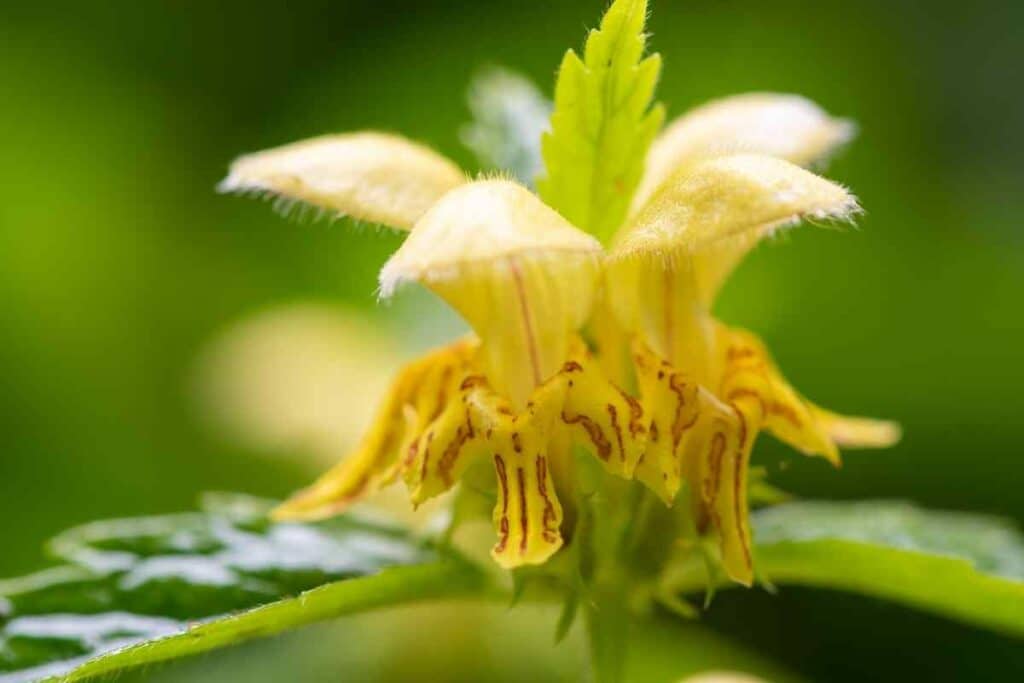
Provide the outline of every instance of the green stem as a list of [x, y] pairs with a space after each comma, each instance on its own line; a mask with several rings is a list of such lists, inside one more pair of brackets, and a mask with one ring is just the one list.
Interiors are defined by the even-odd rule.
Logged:
[[586, 607], [585, 616], [588, 639], [591, 679], [595, 683], [621, 683], [624, 679], [630, 627], [630, 616], [623, 592], [612, 587], [597, 590], [590, 595], [591, 601]]
[[68, 682], [89, 679], [127, 669], [200, 653], [249, 640], [273, 635], [302, 626], [386, 606], [449, 598], [489, 596], [495, 591], [478, 569], [464, 562], [446, 562], [434, 564], [391, 568], [372, 576], [340, 581], [319, 587], [296, 597], [244, 612], [235, 616], [197, 625], [181, 633], [100, 656], [83, 664], [62, 680]]

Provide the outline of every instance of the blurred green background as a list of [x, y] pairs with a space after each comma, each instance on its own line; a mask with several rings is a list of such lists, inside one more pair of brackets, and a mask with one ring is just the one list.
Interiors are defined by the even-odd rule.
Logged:
[[[344, 223], [284, 221], [263, 204], [215, 195], [214, 186], [236, 154], [324, 132], [371, 127], [401, 131], [474, 168], [457, 130], [468, 118], [463, 88], [479, 67], [494, 63], [521, 70], [549, 92], [558, 58], [599, 18], [604, 0], [185, 2], [10, 2], [0, 5], [0, 244], [0, 577], [40, 567], [42, 540], [84, 519], [190, 509], [199, 491], [221, 488], [278, 497], [307, 481], [316, 465], [286, 452], [263, 458], [207, 427], [191, 388], [203, 345], [228, 325], [272, 305], [312, 300], [364, 311], [387, 328], [440, 309], [420, 302], [375, 308], [375, 274], [400, 237]], [[860, 136], [827, 173], [854, 189], [868, 211], [854, 232], [802, 230], [757, 251], [730, 283], [719, 308], [723, 318], [762, 333], [795, 386], [830, 408], [900, 419], [907, 438], [892, 452], [850, 453], [841, 472], [763, 441], [757, 456], [780, 485], [809, 498], [904, 497], [934, 507], [991, 512], [1024, 522], [1024, 453], [1019, 445], [1024, 253], [1024, 92], [1019, 86], [1024, 2], [653, 0], [652, 41], [667, 63], [660, 95], [674, 115], [709, 98], [755, 89], [801, 93], [859, 124]], [[791, 588], [777, 596], [735, 591], [719, 596], [704, 622], [811, 680], [990, 680], [1024, 673], [1024, 647], [1018, 642], [870, 600]], [[388, 637], [351, 621], [268, 644], [166, 668], [162, 680], [323, 680], [343, 678], [344, 649], [362, 652], [359, 639]], [[534, 645], [550, 625], [526, 621], [505, 643], [537, 658], [543, 676], [572, 678], [573, 664]], [[365, 663], [352, 680], [390, 680], [395, 671]]]

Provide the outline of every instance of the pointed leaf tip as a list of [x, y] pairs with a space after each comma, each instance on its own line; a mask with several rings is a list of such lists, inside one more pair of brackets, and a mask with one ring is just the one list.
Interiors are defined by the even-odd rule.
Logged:
[[660, 71], [660, 58], [654, 56], [642, 59], [647, 40], [644, 31], [647, 8], [646, 0], [617, 0], [608, 9], [599, 28], [590, 32], [581, 58], [570, 49], [563, 58], [555, 89], [555, 106], [551, 119], [551, 131], [544, 138], [541, 146], [547, 175], [537, 182], [541, 197], [574, 224], [607, 243], [623, 221], [633, 193], [642, 175], [645, 153], [664, 121], [664, 110], [651, 104]]

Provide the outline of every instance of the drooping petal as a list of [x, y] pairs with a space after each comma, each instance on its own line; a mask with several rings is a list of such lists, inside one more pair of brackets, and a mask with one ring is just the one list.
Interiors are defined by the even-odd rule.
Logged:
[[698, 384], [684, 373], [680, 372], [641, 341], [634, 342], [634, 364], [647, 424], [647, 443], [635, 475], [667, 504], [673, 502], [684, 478], [688, 473], [688, 454], [692, 453], [692, 445], [704, 442], [701, 404]]
[[758, 376], [757, 392], [763, 409], [763, 426], [780, 440], [806, 455], [820, 456], [838, 466], [840, 462], [839, 452], [828, 431], [824, 429], [813, 413], [813, 406], [795, 391], [778, 370], [765, 346], [757, 336], [745, 330], [729, 328], [719, 324], [718, 336], [724, 369], [720, 387], [720, 394], [724, 400], [730, 401], [730, 391], [749, 391], [750, 381], [738, 389], [730, 387], [736, 376]]
[[610, 473], [627, 478], [632, 477], [646, 447], [648, 422], [640, 402], [607, 379], [595, 359], [580, 350], [563, 366], [557, 380], [564, 385], [564, 397], [559, 417], [569, 430], [573, 442], [590, 451]]
[[704, 498], [720, 536], [723, 566], [731, 579], [749, 586], [753, 579], [752, 543], [749, 519], [748, 481], [752, 448], [759, 432], [765, 426], [775, 399], [771, 380], [761, 357], [748, 353], [749, 341], [741, 336], [738, 342], [724, 334], [719, 337], [728, 357], [720, 383], [715, 393], [731, 410], [732, 416], [722, 416], [714, 429], [704, 473]]
[[667, 504], [673, 504], [682, 482], [686, 481], [692, 493], [689, 500], [698, 527], [702, 532], [709, 523], [719, 535], [723, 567], [733, 580], [749, 586], [753, 575], [747, 487], [750, 454], [764, 418], [761, 396], [767, 392], [767, 384], [758, 372], [739, 371], [731, 374], [722, 386], [729, 398], [723, 399], [697, 383], [638, 341], [634, 346], [634, 356], [645, 416], [649, 421], [647, 446], [635, 475]]
[[736, 155], [707, 159], [682, 168], [666, 181], [632, 219], [621, 235], [610, 256], [613, 262], [641, 258], [663, 270], [674, 268], [692, 258], [698, 298], [705, 307], [709, 307], [723, 280], [746, 251], [764, 237], [781, 228], [806, 220], [848, 220], [859, 211], [856, 199], [844, 188], [785, 161], [766, 156]]
[[731, 579], [744, 585], [751, 585], [753, 578], [752, 542], [749, 522], [747, 486], [750, 454], [759, 429], [762, 414], [757, 398], [752, 395], [737, 398], [730, 404], [731, 414], [724, 411], [712, 418], [709, 441], [705, 455], [701, 462], [702, 499], [719, 534], [723, 567]]
[[852, 122], [833, 118], [813, 102], [798, 95], [771, 93], [749, 93], [713, 101], [690, 111], [676, 119], [657, 137], [648, 154], [644, 176], [634, 198], [633, 209], [639, 209], [680, 165], [692, 163], [702, 158], [747, 153], [776, 157], [801, 166], [807, 166], [826, 158], [838, 147], [852, 139], [855, 130]]
[[590, 312], [599, 273], [600, 243], [575, 228], [526, 189], [510, 181], [488, 180], [470, 183], [447, 194], [416, 225], [406, 241], [381, 270], [380, 279], [382, 295], [387, 296], [403, 281], [420, 281], [442, 297], [466, 319], [482, 339], [487, 378], [494, 388], [511, 400], [515, 409], [520, 410], [534, 388], [558, 371], [567, 356], [571, 337]]
[[437, 418], [447, 405], [447, 397], [455, 394], [452, 385], [460, 381], [460, 375], [475, 350], [475, 343], [462, 341], [436, 351], [404, 368], [395, 380], [370, 429], [358, 448], [317, 480], [312, 486], [299, 492], [275, 510], [274, 516], [279, 519], [319, 519], [338, 514], [355, 501], [369, 495], [382, 486], [393, 481], [409, 449], [424, 426]]
[[812, 403], [798, 393], [785, 379], [762, 342], [756, 335], [748, 331], [720, 326], [719, 336], [726, 373], [757, 370], [762, 373], [769, 391], [763, 397], [765, 409], [765, 426], [775, 437], [804, 454], [824, 457], [837, 466], [840, 462], [838, 448], [886, 448], [898, 442], [901, 435], [900, 426], [894, 422], [861, 417], [843, 416], [824, 409]]
[[555, 384], [543, 387], [536, 393], [525, 411], [514, 418], [506, 428], [495, 430], [491, 437], [492, 455], [497, 481], [497, 502], [492, 516], [499, 539], [490, 553], [498, 564], [509, 569], [524, 565], [543, 563], [563, 545], [560, 529], [564, 513], [554, 488], [550, 446], [556, 429], [558, 412], [563, 400], [563, 387]]
[[404, 457], [403, 471], [413, 504], [417, 505], [450, 489], [470, 466], [489, 454], [493, 450], [492, 439], [494, 433], [509, 429], [513, 414], [509, 405], [491, 390], [485, 378], [477, 374], [463, 375], [456, 379], [458, 386], [439, 403], [440, 413], [414, 430]]
[[765, 156], [743, 154], [708, 159], [682, 168], [664, 184], [631, 221], [624, 234], [611, 253], [617, 259], [649, 255], [667, 259], [683, 254], [697, 254], [711, 246], [750, 235], [762, 237], [779, 227], [805, 219], [824, 220], [848, 219], [858, 211], [857, 201], [846, 189], [788, 162]]
[[243, 156], [233, 162], [229, 174], [219, 186], [220, 191], [274, 195], [285, 201], [302, 202], [333, 213], [407, 230], [445, 193], [466, 181], [465, 175], [455, 164], [427, 147], [395, 135], [373, 132], [360, 132], [319, 137]]
[[891, 447], [900, 441], [902, 433], [900, 425], [895, 422], [862, 417], [840, 415], [811, 404], [809, 409], [821, 427], [838, 447], [853, 449]]

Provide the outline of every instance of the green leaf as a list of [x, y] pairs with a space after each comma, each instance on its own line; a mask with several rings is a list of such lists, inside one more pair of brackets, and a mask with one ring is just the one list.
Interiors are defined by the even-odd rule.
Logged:
[[575, 590], [571, 590], [566, 596], [555, 630], [555, 644], [560, 643], [566, 638], [575, 622], [579, 609], [579, 592]]
[[793, 497], [788, 493], [767, 482], [767, 471], [762, 467], [751, 467], [748, 476], [748, 498], [751, 505], [757, 507], [775, 505], [791, 501]]
[[552, 104], [533, 83], [523, 76], [503, 68], [491, 67], [481, 72], [471, 82], [468, 95], [468, 103], [474, 119], [461, 130], [462, 142], [473, 151], [485, 168], [509, 172], [525, 185], [532, 185], [543, 166], [540, 149], [541, 135], [548, 127]]
[[205, 500], [205, 512], [93, 523], [64, 533], [50, 544], [50, 553], [67, 564], [20, 579], [0, 583], [0, 682], [28, 681], [56, 675], [74, 680], [205, 651], [363, 609], [435, 597], [481, 592], [483, 576], [463, 560], [435, 549], [384, 522], [348, 516], [320, 524], [269, 523], [264, 517], [268, 504], [243, 497], [221, 497]]
[[[755, 535], [755, 559], [759, 573], [776, 585], [798, 585], [843, 590], [889, 600], [1008, 634], [1024, 637], [1024, 536], [1007, 521], [975, 514], [927, 511], [903, 502], [866, 502], [852, 503], [796, 502], [760, 511], [751, 516]], [[677, 592], [703, 591], [707, 573], [697, 560], [678, 566], [665, 581]]]
[[644, 29], [647, 7], [647, 0], [616, 0], [605, 14], [599, 29], [591, 31], [587, 39], [582, 60], [570, 49], [562, 60], [555, 90], [555, 106], [551, 119], [551, 131], [544, 136], [542, 150], [547, 175], [537, 183], [542, 198], [576, 226], [589, 232], [607, 244], [625, 218], [632, 195], [641, 177], [647, 150], [664, 121], [664, 108], [651, 105], [661, 66], [660, 55], [643, 56], [646, 40]]
[[597, 586], [586, 595], [586, 603], [583, 609], [588, 638], [590, 671], [591, 679], [596, 683], [621, 683], [624, 679], [627, 663], [629, 634], [632, 620], [625, 598], [619, 586]]

